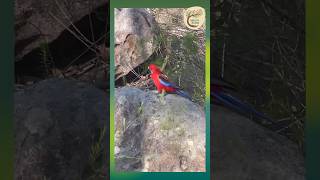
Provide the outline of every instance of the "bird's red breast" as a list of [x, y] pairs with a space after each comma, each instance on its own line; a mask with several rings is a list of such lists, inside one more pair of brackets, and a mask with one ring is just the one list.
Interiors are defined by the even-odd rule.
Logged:
[[156, 65], [152, 64], [149, 65], [149, 69], [151, 72], [151, 76], [150, 76], [152, 79], [159, 93], [162, 93], [163, 89], [166, 93], [167, 92], [171, 93], [176, 91], [176, 89], [175, 88], [166, 86], [160, 83], [160, 76], [167, 78]]

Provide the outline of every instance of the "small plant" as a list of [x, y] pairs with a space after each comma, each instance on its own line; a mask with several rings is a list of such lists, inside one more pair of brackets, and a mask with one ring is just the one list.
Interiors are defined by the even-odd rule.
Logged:
[[143, 103], [141, 102], [138, 108], [138, 115], [141, 115], [143, 112]]
[[195, 42], [199, 41], [198, 40], [198, 38], [192, 33], [187, 33], [183, 38], [183, 46], [185, 50], [185, 52], [188, 52], [188, 54], [197, 54], [198, 50], [199, 49], [197, 44]]
[[89, 159], [89, 167], [91, 174], [88, 179], [96, 179], [97, 177], [101, 177], [104, 172], [103, 171], [103, 163], [105, 163], [103, 159], [107, 157], [104, 156], [106, 156], [105, 151], [106, 147], [103, 147], [107, 144], [105, 143], [106, 135], [106, 127], [104, 127], [99, 131], [99, 135], [96, 141], [91, 145]]
[[52, 70], [54, 66], [54, 62], [49, 48], [49, 45], [46, 40], [44, 43], [40, 44], [39, 49], [40, 47], [41, 64], [43, 65], [45, 76], [48, 76], [52, 75]]

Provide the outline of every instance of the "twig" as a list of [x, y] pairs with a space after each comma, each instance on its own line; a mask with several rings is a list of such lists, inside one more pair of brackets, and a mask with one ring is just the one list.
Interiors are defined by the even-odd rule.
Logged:
[[[75, 31], [79, 33], [79, 34], [83, 39], [85, 41], [90, 44], [92, 44], [92, 42], [87, 39], [76, 26], [75, 26], [70, 18], [65, 12], [57, 0], [55, 0], [55, 2], [57, 5], [60, 11], [65, 17], [69, 22], [71, 25], [75, 30]], [[74, 34], [76, 34], [75, 32]]]
[[221, 77], [223, 80], [224, 76], [224, 72], [225, 60], [225, 50], [226, 46], [225, 39], [224, 37], [224, 41], [223, 50], [222, 57], [221, 72]]
[[79, 35], [76, 34], [68, 27], [60, 20], [54, 15], [50, 12], [49, 13], [50, 17], [51, 16], [61, 25], [73, 35], [80, 41], [88, 48], [94, 52], [96, 53], [95, 49], [94, 49], [87, 44], [84, 40], [77, 36]]

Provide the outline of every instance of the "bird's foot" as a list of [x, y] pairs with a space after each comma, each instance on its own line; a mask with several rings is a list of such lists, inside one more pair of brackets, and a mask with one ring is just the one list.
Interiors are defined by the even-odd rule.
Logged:
[[160, 93], [159, 95], [160, 103], [163, 105], [165, 105], [165, 91], [162, 91], [161, 95]]

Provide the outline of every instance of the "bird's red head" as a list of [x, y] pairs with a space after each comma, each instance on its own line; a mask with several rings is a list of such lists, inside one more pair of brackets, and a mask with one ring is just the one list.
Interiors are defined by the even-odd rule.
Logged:
[[151, 73], [160, 72], [161, 74], [161, 70], [154, 64], [150, 64], [148, 68], [151, 72]]

